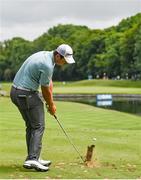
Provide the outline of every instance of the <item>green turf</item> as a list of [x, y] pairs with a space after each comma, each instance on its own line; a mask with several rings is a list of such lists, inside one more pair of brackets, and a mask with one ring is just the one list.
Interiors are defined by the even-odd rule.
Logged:
[[141, 94], [141, 89], [139, 88], [133, 88], [117, 87], [110, 87], [106, 86], [102, 87], [98, 86], [75, 86], [77, 87], [73, 86], [72, 87], [70, 86], [63, 87], [65, 86], [61, 87], [54, 87], [54, 93], [59, 94], [63, 93], [64, 94], [100, 94], [104, 93], [113, 94]]
[[110, 110], [106, 110], [78, 103], [64, 102], [56, 102], [57, 106], [57, 114], [64, 127], [82, 155], [85, 155], [87, 146], [93, 144], [91, 138], [96, 137], [97, 139], [94, 157], [93, 159], [96, 163], [96, 168], [91, 168], [85, 167], [81, 162], [76, 153], [63, 134], [53, 117], [46, 113], [46, 129], [43, 140], [43, 144], [42, 157], [46, 159], [51, 159], [53, 162], [49, 172], [42, 173], [31, 170], [25, 170], [22, 166], [26, 153], [25, 146], [25, 140], [24, 123], [19, 113], [14, 105], [10, 102], [9, 98], [0, 98], [0, 140], [1, 144], [0, 149], [0, 178], [9, 178], [13, 179], [16, 178], [31, 179], [48, 178], [59, 179], [68, 178], [83, 179], [96, 178], [100, 179], [117, 178], [136, 179], [141, 177], [141, 146], [140, 142], [141, 132], [141, 118], [137, 116]]
[[[53, 88], [54, 93], [58, 94], [62, 93], [67, 94], [67, 93], [72, 94], [97, 94], [101, 93], [122, 94], [141, 94], [141, 90], [140, 89], [141, 85], [141, 81], [122, 80], [118, 81], [114, 80], [82, 80], [84, 81], [70, 82], [65, 82], [67, 83], [59, 82], [54, 82], [54, 90]], [[7, 94], [9, 94], [10, 88], [12, 83], [2, 83], [2, 86], [4, 90], [8, 92]]]
[[[71, 83], [67, 83], [67, 85], [74, 86], [98, 86], [102, 87], [100, 86], [113, 87], [129, 87], [140, 88], [141, 86], [141, 81], [125, 80], [103, 80], [99, 79], [101, 80], [84, 80], [78, 81]], [[57, 83], [57, 86], [61, 85]]]

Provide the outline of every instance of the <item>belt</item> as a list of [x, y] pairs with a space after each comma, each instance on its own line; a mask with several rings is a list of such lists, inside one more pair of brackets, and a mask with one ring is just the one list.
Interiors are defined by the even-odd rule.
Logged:
[[28, 89], [18, 86], [17, 86], [13, 84], [12, 86], [16, 89], [20, 90], [29, 91], [34, 91], [29, 89]]

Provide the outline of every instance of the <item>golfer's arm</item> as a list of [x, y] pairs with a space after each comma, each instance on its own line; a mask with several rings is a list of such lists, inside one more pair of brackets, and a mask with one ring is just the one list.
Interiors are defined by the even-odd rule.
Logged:
[[52, 106], [54, 104], [53, 100], [52, 89], [52, 85], [48, 86], [41, 86], [42, 94], [44, 99], [49, 106]]

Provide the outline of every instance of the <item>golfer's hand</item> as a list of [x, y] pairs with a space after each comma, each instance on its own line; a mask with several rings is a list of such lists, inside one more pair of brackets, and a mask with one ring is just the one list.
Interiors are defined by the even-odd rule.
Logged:
[[56, 107], [54, 103], [53, 105], [49, 106], [48, 107], [48, 111], [51, 115], [55, 115], [56, 109]]

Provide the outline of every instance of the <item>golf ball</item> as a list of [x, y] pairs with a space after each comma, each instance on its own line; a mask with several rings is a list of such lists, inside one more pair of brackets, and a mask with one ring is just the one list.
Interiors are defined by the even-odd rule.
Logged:
[[93, 137], [93, 141], [96, 141], [98, 139], [94, 138]]

